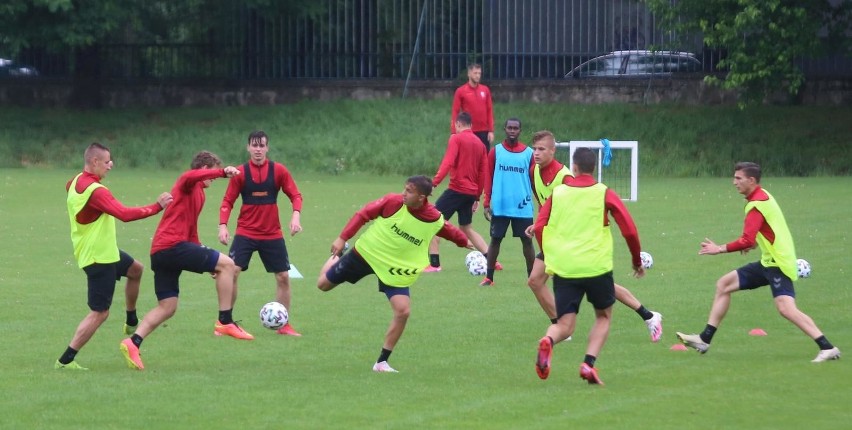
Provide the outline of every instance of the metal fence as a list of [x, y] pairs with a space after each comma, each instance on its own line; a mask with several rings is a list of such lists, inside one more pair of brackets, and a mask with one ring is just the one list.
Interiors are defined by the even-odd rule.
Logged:
[[[714, 71], [721, 54], [716, 51], [705, 50], [697, 36], [678, 44], [676, 35], [660, 30], [654, 17], [640, 1], [630, 0], [325, 0], [326, 12], [315, 18], [279, 17], [271, 20], [260, 17], [235, 0], [224, 0], [233, 10], [228, 19], [214, 26], [218, 43], [105, 44], [98, 48], [98, 73], [104, 78], [127, 79], [236, 79], [240, 80], [401, 78], [420, 79], [453, 79], [463, 75], [467, 62], [483, 63], [485, 79], [558, 79], [584, 61], [610, 51], [626, 49], [670, 49], [695, 53], [702, 62], [705, 71]], [[32, 64], [45, 76], [68, 76], [74, 71], [75, 59], [68, 54], [48, 54], [37, 48], [21, 55], [21, 62]], [[809, 77], [830, 76], [852, 77], [852, 58], [840, 57], [814, 60], [800, 59], [800, 64]]]

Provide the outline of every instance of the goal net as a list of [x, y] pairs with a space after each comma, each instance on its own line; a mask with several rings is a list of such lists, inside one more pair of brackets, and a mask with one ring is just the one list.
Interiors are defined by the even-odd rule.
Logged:
[[638, 141], [609, 141], [611, 154], [608, 165], [604, 165], [604, 144], [600, 141], [571, 141], [569, 142], [557, 142], [556, 159], [567, 166], [571, 167], [571, 158], [577, 148], [586, 147], [597, 151], [597, 158], [598, 162], [595, 172], [598, 181], [603, 183], [616, 192], [623, 200], [636, 201], [638, 197]]

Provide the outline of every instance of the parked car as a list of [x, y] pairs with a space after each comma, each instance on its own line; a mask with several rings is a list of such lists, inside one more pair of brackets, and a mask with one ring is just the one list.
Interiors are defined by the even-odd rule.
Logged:
[[702, 64], [693, 53], [684, 52], [637, 50], [615, 51], [592, 59], [581, 64], [566, 74], [564, 78], [634, 78], [667, 77], [679, 73], [694, 73], [702, 70]]
[[38, 76], [39, 72], [34, 67], [18, 64], [11, 60], [0, 58], [0, 77], [31, 77]]

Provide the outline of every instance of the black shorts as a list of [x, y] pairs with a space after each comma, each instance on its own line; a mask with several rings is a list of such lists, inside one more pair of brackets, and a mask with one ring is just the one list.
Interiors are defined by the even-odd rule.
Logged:
[[87, 276], [87, 303], [91, 311], [101, 312], [109, 310], [114, 296], [116, 282], [123, 276], [126, 276], [128, 270], [134, 261], [133, 257], [119, 249], [119, 261], [105, 264], [94, 263], [83, 268]]
[[[334, 264], [329, 268], [325, 275], [330, 282], [337, 285], [347, 282], [354, 284], [366, 276], [376, 272], [354, 249], [345, 254]], [[378, 278], [379, 291], [385, 294], [388, 299], [396, 295], [402, 294], [409, 297], [409, 287], [396, 287], [385, 284]]]
[[475, 131], [477, 132], [473, 132], [482, 142], [485, 146], [487, 154], [490, 150], [490, 144], [488, 140], [488, 136], [489, 132], [487, 131]]
[[450, 220], [454, 213], [458, 212], [458, 225], [463, 226], [470, 225], [473, 220], [473, 204], [479, 200], [476, 196], [460, 193], [454, 190], [446, 189], [441, 195], [435, 203], [435, 207], [441, 212], [445, 220]]
[[197, 244], [189, 242], [182, 242], [172, 247], [151, 255], [151, 268], [154, 272], [154, 289], [158, 300], [179, 296], [179, 278], [183, 270], [198, 273], [213, 272], [217, 265], [220, 253], [216, 250]]
[[737, 273], [739, 280], [739, 286], [740, 290], [749, 290], [758, 288], [767, 285], [771, 285], [771, 291], [774, 298], [783, 295], [795, 298], [795, 293], [792, 280], [777, 267], [765, 267], [759, 262], [754, 262], [745, 265], [737, 269]]
[[614, 282], [611, 271], [602, 275], [586, 278], [563, 278], [557, 275], [553, 275], [553, 288], [556, 305], [557, 318], [570, 313], [577, 314], [584, 294], [595, 309], [602, 310], [610, 307], [615, 303]]
[[247, 271], [253, 253], [257, 251], [265, 268], [268, 273], [275, 273], [286, 272], [290, 270], [289, 258], [284, 239], [259, 240], [251, 239], [241, 235], [235, 235], [228, 255], [233, 259], [236, 265], [240, 267], [242, 271]]
[[527, 238], [525, 231], [527, 227], [533, 225], [533, 218], [523, 218], [499, 216], [492, 216], [490, 224], [490, 236], [493, 238], [504, 238], [510, 224], [512, 225], [513, 237]]

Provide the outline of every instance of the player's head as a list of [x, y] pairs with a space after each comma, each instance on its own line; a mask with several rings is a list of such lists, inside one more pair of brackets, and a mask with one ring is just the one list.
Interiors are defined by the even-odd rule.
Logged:
[[520, 119], [513, 117], [507, 119], [504, 125], [504, 130], [506, 135], [506, 139], [508, 142], [513, 144], [518, 141], [519, 136], [521, 132], [522, 125]]
[[195, 155], [192, 161], [190, 166], [192, 170], [199, 169], [208, 168], [221, 167], [222, 163], [220, 158], [215, 154], [209, 151], [204, 150], [200, 152]]
[[431, 195], [433, 189], [433, 185], [431, 179], [422, 175], [418, 175], [407, 178], [403, 193], [403, 200], [405, 205], [413, 208], [417, 208], [423, 205], [426, 201], [427, 197]]
[[589, 148], [577, 148], [574, 153], [572, 158], [573, 168], [575, 170], [574, 174], [593, 174], [597, 161], [596, 152]]
[[733, 182], [739, 193], [748, 196], [759, 185], [761, 177], [761, 168], [757, 163], [751, 162], [739, 162], [735, 164], [734, 171], [734, 177]]
[[104, 178], [109, 170], [113, 167], [113, 163], [111, 159], [111, 153], [109, 148], [95, 141], [88, 146], [84, 153], [84, 168], [87, 172], [95, 174], [100, 178]]
[[460, 129], [464, 130], [470, 128], [472, 124], [472, 120], [471, 116], [468, 112], [462, 111], [457, 115], [456, 120], [456, 127], [457, 131]]
[[532, 141], [533, 156], [535, 163], [543, 167], [546, 166], [554, 159], [556, 147], [555, 137], [552, 132], [544, 129], [533, 134]]
[[268, 137], [266, 133], [262, 131], [253, 131], [248, 135], [247, 150], [250, 155], [252, 162], [259, 165], [266, 159], [268, 150]]
[[467, 74], [470, 85], [478, 85], [481, 79], [482, 67], [479, 63], [470, 63], [467, 67]]

